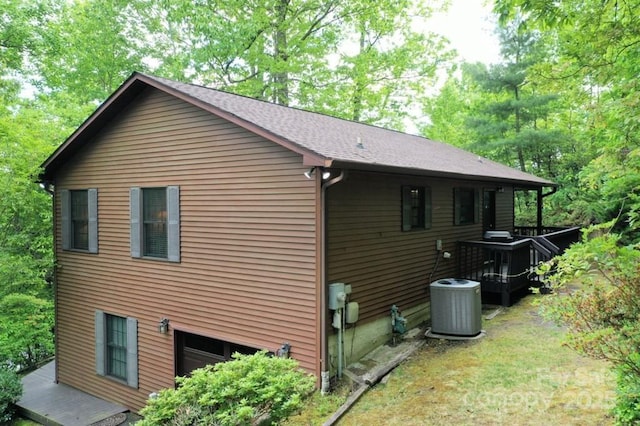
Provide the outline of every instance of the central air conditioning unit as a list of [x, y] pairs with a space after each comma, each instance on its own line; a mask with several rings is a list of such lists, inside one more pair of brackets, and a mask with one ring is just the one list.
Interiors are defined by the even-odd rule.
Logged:
[[482, 311], [480, 282], [456, 278], [447, 278], [434, 281], [430, 286], [431, 318], [431, 333], [436, 334], [470, 337], [480, 334], [482, 330]]

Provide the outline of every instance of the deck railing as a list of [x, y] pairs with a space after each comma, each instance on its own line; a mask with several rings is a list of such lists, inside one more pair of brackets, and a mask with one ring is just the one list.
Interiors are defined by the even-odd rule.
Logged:
[[459, 241], [457, 247], [457, 272], [459, 277], [481, 282], [482, 291], [486, 293], [497, 293], [501, 295], [501, 303], [506, 306], [510, 305], [512, 293], [531, 286], [540, 286], [544, 277], [538, 276], [535, 271], [539, 263], [549, 260], [556, 255], [560, 254], [572, 243], [578, 241], [579, 233], [579, 228], [560, 229], [544, 228], [553, 231], [546, 234], [526, 237], [516, 236], [514, 241], [508, 242], [478, 241]]
[[580, 227], [571, 227], [569, 228], [557, 229], [554, 231], [549, 232], [542, 235], [533, 237], [533, 239], [544, 243], [546, 242], [550, 242], [558, 248], [558, 252], [554, 254], [561, 254], [572, 244], [580, 240]]

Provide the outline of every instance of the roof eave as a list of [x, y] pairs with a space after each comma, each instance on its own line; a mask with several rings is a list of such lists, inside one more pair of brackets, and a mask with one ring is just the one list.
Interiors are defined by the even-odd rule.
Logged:
[[253, 123], [239, 117], [224, 110], [171, 87], [143, 74], [138, 74], [138, 79], [173, 96], [241, 127], [255, 134], [282, 146], [291, 151], [303, 156], [303, 165], [308, 166], [324, 166], [328, 159], [317, 153], [302, 147], [296, 143], [271, 132]]
[[[334, 160], [330, 163], [330, 167], [366, 171], [408, 175], [424, 176], [466, 180], [479, 180], [504, 184], [510, 184], [517, 188], [526, 189], [534, 189], [546, 187], [558, 187], [556, 183], [542, 179], [534, 180], [500, 177], [472, 174], [455, 173], [443, 171], [414, 168], [400, 167], [379, 164], [363, 163], [347, 161]], [[532, 178], [536, 177], [532, 175]]]
[[143, 90], [145, 86], [139, 83], [136, 77], [137, 73], [134, 72], [131, 77], [127, 80], [110, 96], [41, 164], [43, 170], [39, 176], [40, 181], [51, 181], [58, 167], [63, 163], [74, 153], [83, 146], [83, 142], [89, 140], [92, 136], [118, 113], [120, 109], [128, 104]]
[[247, 130], [301, 155], [305, 166], [326, 166], [332, 162], [320, 154], [301, 147], [293, 142], [272, 133], [265, 129], [168, 86], [161, 83], [141, 73], [134, 72], [122, 85], [89, 116], [41, 165], [42, 171], [39, 176], [40, 182], [52, 181], [57, 169], [95, 135], [128, 104], [147, 87], [152, 87], [172, 95], [186, 102], [231, 122]]

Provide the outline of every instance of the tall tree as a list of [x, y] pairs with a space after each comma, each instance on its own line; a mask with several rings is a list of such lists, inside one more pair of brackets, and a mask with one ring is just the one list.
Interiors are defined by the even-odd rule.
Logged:
[[429, 122], [420, 128], [420, 132], [428, 138], [441, 141], [466, 149], [473, 149], [475, 138], [473, 131], [467, 124], [469, 119], [474, 113], [475, 107], [486, 94], [481, 92], [478, 85], [472, 77], [469, 68], [474, 65], [462, 64], [461, 70], [455, 69], [460, 75], [450, 75], [440, 89], [439, 94], [428, 99], [423, 103], [423, 113], [429, 118]]
[[145, 35], [137, 32], [139, 25], [133, 10], [127, 1], [119, 0], [65, 1], [62, 5], [50, 18], [45, 27], [49, 40], [45, 52], [32, 59], [39, 73], [35, 83], [45, 92], [66, 97], [65, 102], [71, 101], [78, 105], [101, 102], [123, 82], [133, 71], [146, 69], [144, 58], [146, 54], [142, 43]]
[[48, 13], [53, 9], [53, 3], [45, 0], [30, 2], [18, 0], [1, 0], [0, 5], [0, 73], [9, 70], [23, 70], [25, 57], [30, 54], [37, 54], [46, 42], [46, 33], [42, 31], [42, 24], [48, 19]]
[[595, 148], [599, 154], [581, 173], [580, 190], [582, 200], [575, 199], [573, 206], [581, 211], [586, 219], [593, 221], [606, 221], [619, 216], [618, 227], [632, 240], [640, 239], [633, 227], [627, 226], [640, 210], [640, 137], [640, 116], [638, 112], [640, 97], [637, 75], [640, 70], [637, 59], [640, 42], [640, 15], [636, 12], [640, 6], [640, 0], [571, 0], [560, 2], [545, 0], [534, 2], [523, 0], [497, 0], [495, 8], [504, 21], [518, 13], [525, 13], [529, 28], [538, 28], [553, 36], [555, 41], [555, 52], [540, 69], [542, 75], [549, 80], [557, 81], [565, 87], [569, 97], [582, 98], [582, 110], [584, 115], [579, 136], [583, 153]]
[[42, 111], [23, 106], [18, 106], [14, 103], [11, 109], [0, 111], [0, 299], [9, 293], [21, 293], [45, 298], [50, 296], [53, 261], [51, 220], [52, 216], [51, 198], [35, 181], [39, 165], [51, 150], [59, 135], [53, 119], [47, 127], [43, 123], [47, 122], [46, 114]]
[[638, 424], [640, 420], [639, 406], [640, 372], [638, 317], [638, 265], [640, 237], [640, 113], [640, 86], [637, 81], [640, 32], [639, 0], [572, 0], [558, 1], [496, 0], [496, 10], [505, 19], [524, 11], [528, 18], [528, 25], [552, 33], [556, 41], [556, 53], [541, 69], [547, 79], [561, 82], [570, 93], [583, 92], [587, 97], [582, 104], [585, 117], [580, 124], [582, 131], [578, 136], [586, 151], [595, 146], [598, 154], [581, 170], [579, 186], [581, 197], [571, 203], [571, 207], [581, 210], [589, 220], [605, 223], [594, 229], [599, 236], [590, 235], [580, 244], [573, 247], [557, 261], [557, 279], [560, 285], [581, 280], [586, 291], [573, 291], [568, 295], [550, 300], [550, 312], [570, 328], [569, 344], [586, 355], [610, 360], [616, 369], [618, 384], [616, 405], [614, 409], [619, 424]]
[[149, 36], [156, 48], [154, 53], [159, 73], [182, 80], [196, 81], [206, 85], [214, 84], [224, 89], [288, 105], [295, 85], [306, 75], [317, 68], [325, 69], [327, 61], [325, 53], [334, 49], [337, 38], [334, 26], [338, 1], [332, 0], [257, 0], [243, 1], [237, 0], [221, 1], [217, 0], [162, 2], [140, 0], [134, 4], [144, 23]]
[[566, 137], [560, 129], [550, 126], [550, 116], [554, 111], [557, 95], [546, 91], [536, 80], [531, 78], [530, 68], [546, 56], [545, 46], [539, 33], [527, 30], [520, 19], [516, 19], [498, 32], [501, 43], [504, 62], [487, 68], [475, 67], [474, 76], [480, 87], [486, 91], [497, 95], [493, 101], [486, 102], [478, 111], [479, 115], [471, 124], [480, 131], [476, 132], [478, 143], [486, 149], [499, 151], [503, 161], [511, 163], [523, 171], [530, 171], [545, 177], [556, 178], [558, 174], [557, 166], [561, 148]]
[[442, 38], [414, 30], [412, 26], [416, 16], [429, 17], [433, 8], [403, 0], [399, 2], [385, 0], [373, 3], [365, 1], [339, 2], [332, 0], [252, 0], [248, 2], [210, 0], [196, 4], [184, 1], [161, 5], [142, 0], [136, 3], [157, 48], [158, 72], [175, 78], [193, 80], [227, 90], [287, 105], [292, 105], [363, 121], [399, 125], [407, 113], [401, 105], [409, 99], [425, 93], [440, 63], [450, 58]]
[[523, 170], [553, 179], [560, 177], [564, 150], [571, 148], [571, 135], [564, 131], [564, 126], [559, 123], [561, 114], [566, 106], [561, 103], [555, 87], [549, 85], [536, 76], [535, 68], [547, 54], [547, 43], [537, 31], [528, 31], [522, 20], [515, 20], [499, 31], [503, 62], [489, 66], [479, 63], [462, 65], [459, 75], [453, 75], [445, 85], [439, 96], [427, 104], [427, 110], [433, 123], [424, 130], [428, 134], [435, 133], [452, 134], [451, 123], [452, 118], [466, 127], [466, 133], [459, 130], [454, 132], [466, 142], [465, 147]]

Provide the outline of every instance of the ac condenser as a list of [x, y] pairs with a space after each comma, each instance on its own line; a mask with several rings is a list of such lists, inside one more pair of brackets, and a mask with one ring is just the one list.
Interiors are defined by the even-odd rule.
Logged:
[[447, 278], [435, 281], [430, 285], [431, 319], [431, 333], [456, 336], [476, 336], [482, 332], [482, 311], [480, 282], [456, 278]]

